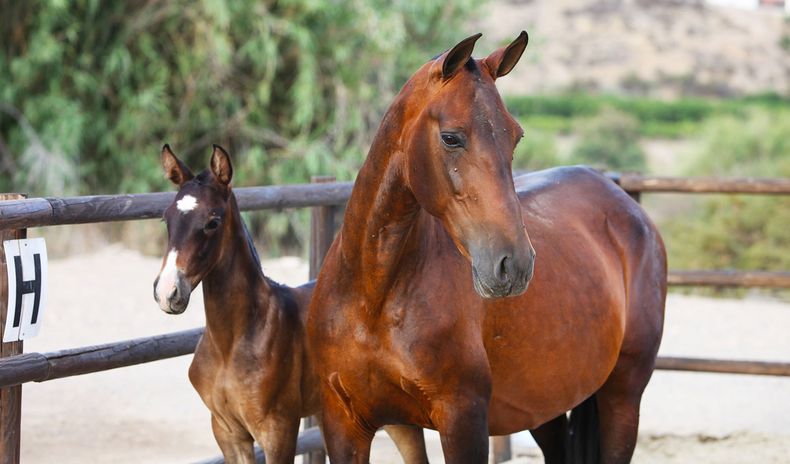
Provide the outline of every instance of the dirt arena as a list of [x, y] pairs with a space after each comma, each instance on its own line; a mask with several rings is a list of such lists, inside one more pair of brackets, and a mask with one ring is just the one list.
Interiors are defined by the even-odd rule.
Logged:
[[[158, 463], [191, 462], [219, 454], [210, 431], [209, 414], [188, 382], [186, 374], [190, 356], [128, 368], [24, 386], [22, 425], [22, 463]], [[634, 463], [782, 463], [790, 461], [790, 378], [665, 372], [656, 372], [643, 401], [641, 435]], [[200, 326], [203, 322], [202, 297], [198, 288], [185, 315], [169, 316], [159, 310], [152, 297], [152, 283], [161, 261], [114, 245], [66, 259], [51, 256], [49, 299], [40, 336], [25, 343], [25, 350], [42, 352], [170, 332]], [[670, 295], [662, 354], [790, 361], [790, 304], [762, 299], [728, 300]], [[303, 261], [295, 257], [263, 262], [266, 273], [282, 282], [293, 284], [305, 281], [307, 270]], [[516, 463], [541, 463], [540, 453], [525, 433], [515, 438]], [[394, 463], [400, 461], [386, 436], [378, 436], [374, 444], [373, 463]], [[438, 434], [426, 432], [433, 462], [442, 462]]]

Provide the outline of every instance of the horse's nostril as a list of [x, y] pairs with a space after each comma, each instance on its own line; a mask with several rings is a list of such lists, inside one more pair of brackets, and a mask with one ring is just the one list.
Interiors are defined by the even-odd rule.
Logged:
[[172, 291], [168, 296], [168, 301], [172, 301], [177, 298], [178, 294], [178, 288], [179, 287], [175, 286]]
[[509, 275], [507, 267], [508, 267], [510, 257], [506, 255], [501, 258], [497, 267], [495, 274], [497, 278], [501, 281], [505, 281], [508, 279]]
[[154, 282], [153, 285], [153, 293], [154, 299], [157, 303], [159, 300], [157, 289], [159, 278], [157, 277]]

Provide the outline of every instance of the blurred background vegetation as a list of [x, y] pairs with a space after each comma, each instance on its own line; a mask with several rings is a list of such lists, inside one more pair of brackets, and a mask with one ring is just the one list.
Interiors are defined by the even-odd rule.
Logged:
[[[159, 149], [166, 141], [194, 169], [205, 167], [212, 143], [222, 144], [233, 154], [237, 186], [309, 182], [310, 175], [334, 175], [340, 180], [353, 180], [380, 119], [398, 89], [423, 62], [481, 27], [469, 19], [486, 12], [484, 2], [474, 1], [289, 0], [277, 1], [234, 0], [107, 2], [96, 0], [0, 1], [0, 191], [20, 191], [39, 196], [157, 191], [169, 189], [159, 169]], [[632, 75], [618, 92], [575, 85], [549, 92], [506, 92], [506, 104], [527, 131], [517, 150], [513, 169], [525, 171], [581, 162], [605, 169], [665, 175], [742, 175], [790, 177], [790, 100], [785, 91], [710, 95], [710, 86], [697, 95], [686, 77], [683, 93], [670, 99], [649, 91], [650, 83]], [[708, 196], [647, 196], [645, 204], [666, 235], [672, 268], [734, 268], [775, 270], [790, 270], [790, 197]], [[257, 236], [266, 244], [264, 254], [305, 253], [308, 230], [305, 210], [248, 215]], [[534, 35], [522, 67], [529, 67], [545, 49], [539, 32]], [[785, 20], [785, 32], [779, 44], [790, 64], [790, 21]]]
[[[478, 2], [471, 0], [455, 1], [391, 2], [387, 0], [354, 0], [328, 3], [316, 0], [255, 1], [237, 0], [103, 2], [99, 0], [25, 1], [1, 0], [0, 5], [0, 163], [0, 191], [21, 191], [36, 196], [136, 192], [169, 189], [159, 167], [160, 146], [167, 141], [191, 167], [205, 168], [212, 143], [222, 144], [233, 155], [237, 186], [307, 182], [313, 174], [335, 175], [342, 180], [353, 179], [380, 118], [400, 85], [421, 64], [463, 34], [459, 25]], [[281, 243], [303, 243], [306, 236], [305, 211], [254, 216], [255, 229], [270, 238], [275, 251]]]

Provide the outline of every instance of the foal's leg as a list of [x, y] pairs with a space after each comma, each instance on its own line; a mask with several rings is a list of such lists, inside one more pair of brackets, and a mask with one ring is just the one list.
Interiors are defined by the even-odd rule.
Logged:
[[566, 452], [565, 448], [566, 436], [568, 432], [568, 422], [566, 414], [563, 414], [553, 419], [534, 429], [530, 430], [530, 432], [540, 448], [544, 456], [544, 460], [546, 464], [564, 464]]
[[257, 441], [263, 449], [265, 457], [265, 462], [269, 464], [280, 464], [293, 463], [295, 455], [300, 420], [297, 412], [296, 417], [284, 418], [272, 418], [266, 421], [262, 430], [255, 431], [255, 436]]
[[221, 450], [226, 463], [231, 464], [255, 464], [253, 444], [253, 438], [246, 432], [238, 432], [229, 430], [225, 427], [212, 415], [212, 429], [216, 440]]
[[428, 459], [422, 427], [407, 425], [389, 425], [384, 427], [386, 431], [393, 440], [399, 451], [403, 459], [405, 464], [428, 464]]

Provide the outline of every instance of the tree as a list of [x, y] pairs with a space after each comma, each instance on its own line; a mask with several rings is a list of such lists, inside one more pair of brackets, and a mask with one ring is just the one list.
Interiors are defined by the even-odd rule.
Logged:
[[[98, 0], [38, 1], [0, 0], [0, 83], [0, 190], [45, 195], [159, 190], [168, 188], [159, 170], [158, 152], [167, 141], [192, 167], [205, 167], [211, 142], [228, 148], [237, 168], [236, 185], [306, 182], [311, 174], [331, 174], [347, 180], [356, 172], [383, 111], [400, 85], [420, 65], [464, 35], [460, 25], [477, 2], [392, 2], [381, 0], [322, 1], [314, 0], [227, 0], [131, 2], [103, 2]], [[291, 227], [271, 225], [285, 235]]]

